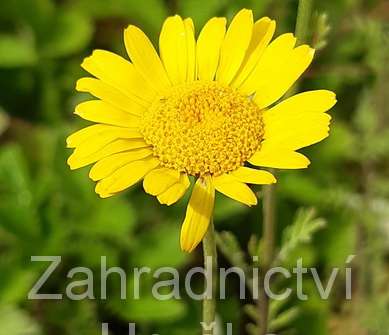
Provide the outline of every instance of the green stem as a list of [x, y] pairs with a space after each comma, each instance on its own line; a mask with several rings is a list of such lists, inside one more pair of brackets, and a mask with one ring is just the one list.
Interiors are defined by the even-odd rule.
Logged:
[[[268, 271], [272, 264], [274, 257], [276, 224], [275, 219], [275, 186], [273, 185], [264, 186], [263, 213], [263, 230], [262, 234], [263, 238], [262, 271], [262, 277]], [[307, 42], [308, 37], [313, 5], [313, 0], [299, 0], [298, 12], [297, 15], [295, 33], [296, 38], [299, 45]], [[262, 283], [260, 286], [260, 298], [258, 302], [259, 316], [260, 323], [259, 326], [259, 334], [264, 335], [268, 333], [269, 313], [269, 306], [270, 302], [265, 292]]]
[[[214, 335], [215, 322], [216, 316], [216, 303], [217, 275], [217, 258], [216, 243], [214, 226], [212, 218], [210, 224], [202, 243], [203, 244], [204, 266], [206, 270], [207, 276], [206, 281], [206, 285], [211, 282], [212, 287], [212, 291], [210, 292], [210, 296], [206, 296], [203, 301], [203, 335]], [[209, 271], [208, 268], [210, 264], [211, 266], [211, 279], [208, 275]], [[206, 260], [211, 260], [211, 264], [208, 263], [210, 262]]]
[[306, 43], [308, 38], [309, 30], [309, 26], [311, 22], [311, 16], [313, 5], [313, 0], [299, 0], [299, 3], [297, 17], [296, 22], [295, 35], [297, 39], [297, 43], [300, 44]]
[[[262, 233], [263, 239], [262, 269], [261, 270], [263, 279], [265, 273], [268, 271], [274, 258], [275, 238], [275, 185], [267, 185], [263, 187], [264, 192], [263, 205], [263, 229]], [[269, 300], [262, 283], [261, 282], [260, 291], [260, 297], [258, 304], [260, 319], [260, 328], [259, 326], [260, 335], [264, 335], [268, 333]]]

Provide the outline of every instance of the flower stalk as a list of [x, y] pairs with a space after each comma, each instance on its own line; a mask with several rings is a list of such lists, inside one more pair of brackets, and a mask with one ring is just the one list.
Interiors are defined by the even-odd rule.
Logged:
[[[262, 278], [269, 268], [270, 268], [274, 258], [275, 240], [275, 231], [276, 227], [275, 214], [276, 214], [275, 207], [275, 185], [267, 185], [263, 187], [264, 191], [263, 206], [263, 228], [262, 234], [263, 238], [262, 272]], [[262, 284], [261, 283], [260, 291], [260, 298], [258, 302], [260, 326], [260, 335], [265, 335], [268, 331], [269, 300]]]
[[300, 44], [306, 43], [309, 35], [309, 26], [311, 22], [312, 11], [313, 5], [313, 0], [299, 0], [298, 12], [297, 15], [295, 31], [295, 35], [297, 39], [297, 43]]
[[[205, 284], [206, 288], [205, 296], [203, 300], [203, 307], [202, 330], [203, 335], [214, 335], [216, 323], [215, 324], [216, 316], [216, 300], [217, 278], [217, 261], [216, 240], [214, 226], [212, 218], [208, 230], [202, 242], [203, 246], [204, 266], [206, 270], [206, 277]], [[210, 291], [208, 287], [209, 283], [211, 286]]]

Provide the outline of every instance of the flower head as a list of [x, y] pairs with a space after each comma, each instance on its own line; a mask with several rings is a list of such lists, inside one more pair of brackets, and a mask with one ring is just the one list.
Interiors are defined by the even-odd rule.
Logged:
[[313, 59], [314, 50], [306, 45], [296, 46], [296, 38], [291, 34], [283, 34], [271, 42], [275, 29], [275, 22], [266, 17], [254, 22], [251, 10], [243, 9], [235, 16], [227, 29], [225, 18], [213, 18], [206, 23], [196, 41], [193, 21], [176, 16], [167, 18], [163, 25], [159, 41], [159, 56], [145, 34], [135, 26], [129, 26], [124, 33], [124, 41], [130, 61], [108, 51], [96, 50], [82, 62], [82, 67], [96, 78], [81, 78], [77, 83], [77, 90], [90, 93], [98, 99], [78, 104], [75, 113], [84, 119], [97, 123], [68, 136], [67, 145], [75, 150], [67, 162], [73, 170], [94, 163], [90, 171], [90, 178], [97, 182], [96, 191], [103, 198], [110, 197], [142, 180], [144, 191], [157, 197], [159, 203], [170, 205], [178, 201], [190, 187], [189, 175], [196, 179], [181, 232], [181, 245], [183, 250], [192, 251], [202, 239], [207, 230], [213, 210], [216, 190], [231, 198], [250, 206], [257, 204], [257, 198], [247, 184], [269, 184], [277, 182], [272, 173], [254, 167], [292, 169], [306, 168], [310, 161], [296, 150], [320, 141], [328, 136], [330, 117], [326, 112], [336, 103], [335, 96], [331, 91], [320, 90], [301, 93], [275, 104], [287, 91], [308, 67]]

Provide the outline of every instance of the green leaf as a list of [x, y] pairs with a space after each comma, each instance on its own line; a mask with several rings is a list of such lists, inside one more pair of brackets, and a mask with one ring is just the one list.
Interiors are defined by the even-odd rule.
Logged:
[[0, 34], [0, 67], [7, 68], [13, 68], [17, 67], [30, 66], [36, 64], [38, 57], [35, 48], [33, 40], [31, 35], [25, 32], [17, 35], [15, 34]]
[[24, 156], [19, 146], [15, 145], [10, 145], [0, 150], [0, 227], [9, 233], [21, 240], [25, 238], [29, 240], [38, 233], [36, 222], [36, 210], [33, 195], [31, 188], [30, 178]]
[[120, 240], [124, 237], [125, 239], [129, 239], [131, 232], [135, 226], [136, 218], [137, 217], [136, 212], [131, 204], [122, 200], [120, 197], [116, 199], [107, 199], [98, 201], [98, 203], [93, 213], [80, 228], [84, 232], [94, 236], [109, 237]]
[[217, 223], [223, 220], [227, 220], [230, 221], [231, 217], [241, 215], [249, 211], [249, 207], [242, 204], [232, 199], [220, 194], [216, 194], [216, 203], [214, 211], [214, 221]]
[[119, 17], [129, 21], [128, 24], [135, 24], [139, 26], [147, 32], [151, 34], [149, 37], [153, 40], [157, 35], [161, 27], [163, 20], [169, 15], [167, 6], [163, 0], [149, 0], [145, 1], [140, 4], [138, 0], [112, 0], [108, 1], [104, 0], [96, 0], [92, 1], [88, 0], [78, 0], [73, 7], [88, 17], [99, 19], [103, 19], [111, 17]]
[[188, 257], [188, 254], [182, 252], [179, 245], [180, 227], [179, 225], [174, 223], [170, 224], [165, 223], [156, 229], [147, 231], [144, 235], [140, 236], [137, 241], [136, 254], [134, 261], [136, 265], [149, 267], [153, 269], [160, 267], [167, 266], [176, 268], [183, 264]]
[[249, 335], [255, 335], [259, 334], [259, 327], [252, 323], [250, 323], [246, 325], [246, 330]]
[[[126, 13], [128, 17], [134, 19], [139, 20], [146, 32], [151, 34], [150, 38], [153, 40], [156, 36], [161, 28], [162, 24], [165, 19], [169, 14], [166, 6], [162, 0], [152, 0], [144, 1], [140, 6], [138, 0], [122, 0], [123, 6], [125, 10], [121, 13]], [[149, 14], [152, 13], [152, 15]]]
[[243, 307], [244, 311], [251, 319], [257, 323], [259, 323], [260, 317], [258, 311], [258, 306], [250, 304], [246, 305]]
[[217, 245], [221, 252], [228, 260], [232, 265], [240, 268], [247, 273], [248, 270], [248, 265], [246, 264], [245, 255], [240, 246], [238, 240], [235, 235], [230, 232], [225, 231], [216, 234], [216, 239]]
[[[6, 274], [2, 274], [2, 278], [0, 280], [0, 292], [2, 299], [2, 304], [11, 304], [18, 303], [24, 300], [37, 279], [37, 276], [35, 271], [29, 268], [16, 268], [17, 264], [12, 264], [12, 269], [7, 268]], [[6, 269], [2, 265], [0, 269]], [[9, 267], [11, 264], [7, 263], [9, 264], [4, 264]]]
[[38, 335], [43, 334], [38, 324], [30, 317], [23, 311], [13, 306], [0, 306], [0, 322], [1, 326], [0, 331], [0, 335]]
[[182, 301], [170, 299], [171, 300], [162, 301], [158, 300], [151, 296], [149, 297], [145, 297], [138, 300], [129, 300], [125, 301], [117, 300], [111, 300], [109, 307], [123, 319], [126, 320], [133, 320], [137, 322], [172, 322], [184, 316], [186, 311], [186, 306]]
[[88, 17], [74, 10], [63, 10], [57, 12], [57, 16], [53, 22], [52, 30], [47, 32], [47, 37], [40, 46], [40, 53], [45, 57], [50, 58], [65, 57], [83, 50], [91, 40], [93, 32], [93, 27], [91, 22]]
[[279, 331], [281, 329], [286, 327], [292, 323], [297, 317], [299, 314], [299, 308], [297, 307], [293, 307], [284, 311], [271, 320], [269, 326], [269, 330], [273, 332]]
[[14, 22], [22, 23], [30, 26], [36, 35], [40, 36], [45, 34], [49, 25], [47, 24], [51, 21], [48, 20], [53, 14], [55, 10], [55, 5], [54, 1], [50, 0], [14, 0], [10, 1], [1, 1], [0, 16], [0, 20], [14, 20]]
[[290, 253], [297, 247], [301, 244], [310, 242], [314, 233], [325, 226], [326, 223], [324, 219], [320, 218], [315, 218], [315, 213], [314, 209], [300, 209], [297, 213], [296, 217], [292, 225], [286, 228], [283, 233], [282, 240], [282, 246], [280, 251], [278, 257], [281, 261], [285, 261]]
[[209, 19], [214, 16], [217, 16], [220, 10], [224, 8], [227, 3], [227, 0], [211, 0], [203, 1], [200, 6], [198, 0], [182, 0], [178, 2], [179, 12], [181, 14], [184, 16], [192, 17], [199, 26], [202, 26]]
[[309, 206], [317, 206], [323, 204], [323, 196], [326, 191], [318, 182], [318, 180], [306, 174], [299, 172], [292, 173], [287, 173], [280, 175], [280, 189], [284, 196], [295, 201], [305, 204]]

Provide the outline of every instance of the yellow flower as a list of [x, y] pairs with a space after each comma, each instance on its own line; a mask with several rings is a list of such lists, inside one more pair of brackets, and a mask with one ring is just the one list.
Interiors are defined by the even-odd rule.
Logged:
[[186, 251], [192, 251], [205, 235], [212, 215], [216, 190], [231, 198], [250, 206], [257, 204], [257, 198], [247, 184], [269, 184], [277, 182], [271, 173], [244, 165], [288, 169], [306, 168], [310, 161], [296, 150], [320, 141], [328, 136], [330, 116], [326, 113], [336, 102], [334, 93], [324, 90], [311, 91], [298, 94], [275, 105], [306, 69], [312, 60], [315, 51], [306, 45], [296, 47], [296, 38], [291, 34], [283, 34], [271, 42], [275, 29], [275, 22], [266, 17], [254, 22], [251, 10], [243, 9], [235, 16], [226, 30], [226, 18], [213, 18], [206, 23], [196, 41], [193, 22], [190, 18], [184, 19], [177, 15], [169, 18], [164, 22], [159, 40], [159, 56], [145, 33], [131, 24], [124, 32], [125, 46], [131, 62], [109, 51], [97, 50], [83, 61], [82, 67], [96, 78], [81, 78], [77, 83], [77, 90], [90, 93], [98, 99], [78, 104], [75, 113], [82, 118], [97, 123], [68, 136], [67, 146], [75, 149], [67, 162], [73, 170], [93, 163], [89, 177], [97, 182], [96, 191], [103, 198], [110, 197], [142, 180], [144, 191], [156, 197], [161, 204], [171, 205], [179, 200], [190, 187], [190, 175], [196, 179], [181, 232], [181, 248]]

